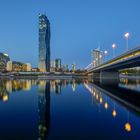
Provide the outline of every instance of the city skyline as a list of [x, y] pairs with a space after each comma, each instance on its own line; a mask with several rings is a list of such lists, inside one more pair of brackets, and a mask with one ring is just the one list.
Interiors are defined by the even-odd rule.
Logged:
[[[0, 52], [8, 53], [11, 59], [24, 62], [31, 62], [32, 66], [36, 67], [38, 64], [38, 13], [46, 13], [52, 25], [52, 40], [51, 38], [52, 57], [51, 59], [57, 58], [61, 58], [63, 62], [70, 65], [75, 62], [78, 68], [83, 68], [89, 64], [91, 60], [91, 50], [97, 48], [99, 43], [102, 50], [108, 50], [108, 54], [107, 59], [112, 58], [112, 50], [111, 46], [114, 42], [117, 46], [115, 53], [117, 55], [125, 51], [125, 43], [124, 32], [130, 32], [129, 49], [134, 47], [139, 44], [139, 36], [140, 32], [139, 25], [140, 24], [139, 15], [140, 11], [138, 7], [140, 3], [138, 0], [132, 1], [120, 1], [120, 0], [116, 2], [109, 0], [107, 2], [93, 1], [70, 1], [66, 2], [62, 0], [59, 3], [55, 0], [45, 2], [45, 0], [40, 1], [42, 2], [24, 1], [18, 1], [10, 2], [5, 0], [0, 2], [0, 7], [1, 24], [0, 31], [1, 29], [0, 38], [1, 38], [0, 45]], [[34, 53], [31, 51], [34, 50]], [[9, 9], [8, 11], [5, 9]]]

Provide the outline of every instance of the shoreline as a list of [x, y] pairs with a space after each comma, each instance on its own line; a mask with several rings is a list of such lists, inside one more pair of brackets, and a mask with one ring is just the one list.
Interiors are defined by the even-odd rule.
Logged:
[[59, 74], [47, 75], [32, 75], [26, 74], [28, 75], [0, 75], [0, 79], [42, 79], [46, 80], [44, 79], [48, 80], [51, 79], [49, 80], [54, 79], [75, 79], [73, 78], [81, 79], [85, 79], [88, 77], [84, 75], [74, 74], [68, 74], [70, 75], [63, 74], [57, 75]]

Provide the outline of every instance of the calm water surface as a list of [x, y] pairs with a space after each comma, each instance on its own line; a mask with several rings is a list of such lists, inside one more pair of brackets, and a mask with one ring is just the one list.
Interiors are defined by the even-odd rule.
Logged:
[[8, 80], [4, 79], [0, 81], [0, 140], [140, 140], [140, 80], [121, 79], [119, 84], [114, 86], [96, 84], [92, 81], [84, 80], [73, 79], [69, 80], [27, 80], [23, 79], [17, 80]]

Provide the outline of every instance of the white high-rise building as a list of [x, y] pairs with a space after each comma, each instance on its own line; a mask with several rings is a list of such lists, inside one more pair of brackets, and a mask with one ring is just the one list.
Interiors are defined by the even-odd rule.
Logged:
[[96, 49], [92, 50], [92, 62], [94, 67], [96, 67], [102, 64], [103, 58], [102, 51], [99, 50], [99, 49]]

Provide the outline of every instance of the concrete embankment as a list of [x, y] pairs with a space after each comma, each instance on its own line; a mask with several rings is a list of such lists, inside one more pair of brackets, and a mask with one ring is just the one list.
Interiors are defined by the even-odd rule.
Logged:
[[36, 74], [32, 75], [30, 74], [2, 74], [4, 75], [0, 75], [0, 78], [13, 79], [67, 79], [78, 78], [83, 79], [87, 78], [87, 76], [83, 74]]

